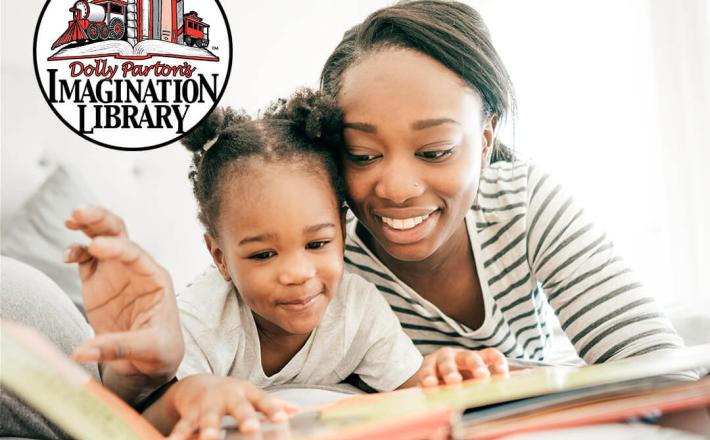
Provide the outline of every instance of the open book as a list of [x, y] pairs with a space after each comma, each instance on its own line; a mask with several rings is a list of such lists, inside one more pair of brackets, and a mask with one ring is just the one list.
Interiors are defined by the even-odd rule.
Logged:
[[[315, 440], [410, 440], [435, 437], [461, 439], [497, 438], [516, 433], [623, 420], [628, 418], [710, 405], [710, 376], [694, 381], [695, 369], [701, 372], [710, 365], [710, 344], [685, 349], [583, 367], [541, 367], [515, 371], [507, 377], [494, 377], [484, 380], [470, 380], [455, 386], [442, 386], [429, 389], [414, 388], [392, 392], [352, 397], [298, 414], [291, 421], [289, 438]], [[284, 439], [284, 427], [266, 424], [263, 440]], [[248, 440], [233, 428], [226, 438], [230, 440]]]
[[124, 40], [107, 40], [86, 44], [66, 47], [59, 50], [47, 59], [50, 61], [102, 57], [114, 57], [122, 59], [146, 59], [156, 56], [208, 61], [219, 61], [218, 57], [205, 48], [194, 47], [158, 40], [146, 40], [139, 42], [134, 46]]
[[[470, 380], [456, 386], [442, 386], [429, 389], [413, 388], [387, 393], [359, 395], [305, 410], [280, 425], [262, 424], [262, 439], [325, 440], [402, 440], [452, 436], [456, 439], [492, 438], [513, 433], [619, 420], [659, 411], [676, 411], [710, 404], [710, 376], [694, 381], [679, 381], [668, 376], [684, 371], [710, 366], [710, 344], [690, 348], [584, 367], [545, 367], [514, 371], [507, 377], [494, 377], [484, 380]], [[0, 378], [1, 384], [77, 439], [157, 439], [162, 437], [148, 422], [117, 397], [97, 383], [84, 371], [33, 330], [2, 321], [2, 367]], [[254, 438], [241, 435], [233, 424], [226, 420], [226, 438], [232, 440]]]

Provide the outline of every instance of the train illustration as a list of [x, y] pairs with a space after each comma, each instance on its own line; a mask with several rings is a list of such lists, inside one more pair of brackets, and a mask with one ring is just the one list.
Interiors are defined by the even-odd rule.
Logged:
[[203, 48], [209, 45], [209, 24], [205, 23], [194, 10], [184, 14], [184, 0], [77, 0], [69, 10], [73, 14], [67, 29], [52, 45], [52, 49], [74, 42], [80, 44], [109, 40], [126, 40], [133, 45], [140, 41], [154, 39]]

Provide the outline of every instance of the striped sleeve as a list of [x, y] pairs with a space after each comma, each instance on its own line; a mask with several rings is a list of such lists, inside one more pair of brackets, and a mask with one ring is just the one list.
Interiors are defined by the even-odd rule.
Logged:
[[527, 245], [528, 261], [535, 277], [542, 285], [550, 305], [557, 314], [562, 328], [576, 349], [580, 357], [588, 363], [596, 363], [649, 353], [654, 351], [681, 347], [683, 343], [658, 305], [620, 257], [616, 255], [613, 244], [587, 217], [584, 212], [562, 188], [547, 175], [531, 166], [528, 177]]

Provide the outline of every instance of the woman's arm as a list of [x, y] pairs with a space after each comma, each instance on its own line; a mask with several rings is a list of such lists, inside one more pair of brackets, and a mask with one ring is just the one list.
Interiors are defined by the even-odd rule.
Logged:
[[132, 405], [138, 404], [153, 391], [173, 378], [183, 357], [184, 348], [173, 287], [169, 274], [144, 251], [129, 239], [122, 219], [103, 208], [89, 206], [74, 210], [65, 224], [69, 229], [80, 230], [93, 240], [88, 246], [73, 246], [65, 253], [65, 262], [78, 263], [85, 309], [88, 319], [96, 334], [95, 338], [84, 342], [74, 353], [75, 360], [101, 362], [102, 383]]
[[541, 282], [550, 304], [557, 314], [562, 327], [581, 357], [588, 363], [596, 363], [643, 354], [659, 350], [681, 347], [683, 343], [656, 302], [615, 251], [613, 244], [587, 217], [582, 209], [547, 175], [531, 166], [528, 179], [527, 246], [529, 264], [537, 280]]

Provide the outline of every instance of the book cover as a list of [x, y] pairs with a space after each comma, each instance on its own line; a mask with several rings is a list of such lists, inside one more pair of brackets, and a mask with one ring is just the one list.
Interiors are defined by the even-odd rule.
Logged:
[[150, 423], [119, 398], [94, 380], [86, 371], [70, 360], [54, 346], [33, 329], [2, 320], [0, 324], [2, 339], [0, 383], [74, 438], [81, 440], [111, 439], [132, 440], [147, 440], [164, 438]]

